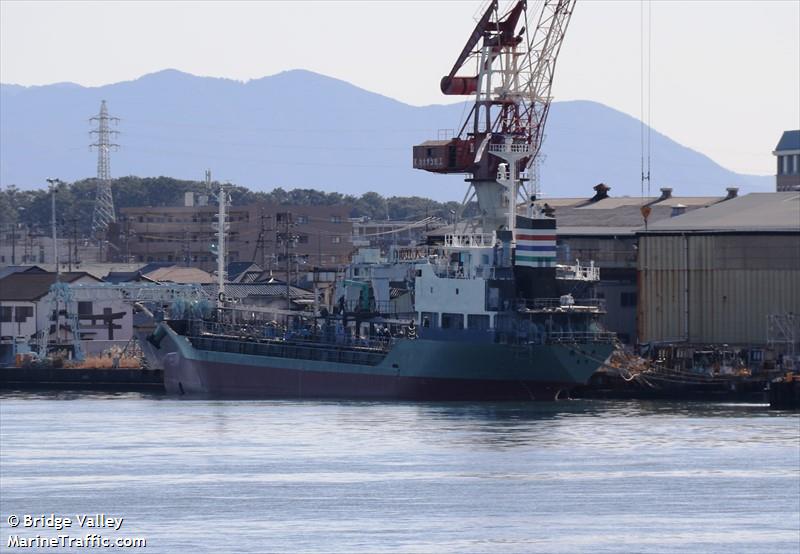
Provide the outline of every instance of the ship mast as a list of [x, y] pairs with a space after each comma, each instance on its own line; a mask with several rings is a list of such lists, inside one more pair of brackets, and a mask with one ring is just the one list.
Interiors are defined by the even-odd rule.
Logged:
[[218, 201], [218, 210], [215, 235], [217, 239], [216, 253], [217, 257], [217, 275], [218, 283], [217, 308], [223, 308], [225, 299], [226, 261], [226, 250], [225, 239], [229, 226], [227, 219], [226, 211], [229, 200], [228, 186], [225, 183], [221, 183], [216, 197]]

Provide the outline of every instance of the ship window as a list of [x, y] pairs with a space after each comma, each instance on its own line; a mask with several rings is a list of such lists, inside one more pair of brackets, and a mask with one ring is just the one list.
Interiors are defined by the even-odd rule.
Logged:
[[636, 292], [622, 292], [620, 296], [620, 305], [623, 307], [635, 307], [637, 303]]
[[93, 307], [91, 301], [78, 301], [78, 315], [89, 315], [93, 313]]
[[0, 322], [12, 322], [12, 306], [4, 306], [0, 308]]
[[467, 317], [468, 329], [486, 330], [490, 328], [490, 319], [489, 315], [479, 314], [468, 314]]
[[431, 312], [421, 312], [421, 326], [425, 328], [433, 328], [438, 327], [438, 314]]
[[505, 332], [513, 332], [515, 328], [514, 323], [515, 323], [515, 319], [513, 315], [503, 314], [497, 314], [495, 318], [495, 327], [498, 331]]
[[500, 306], [500, 292], [498, 288], [494, 287], [490, 287], [487, 302], [487, 309], [492, 310], [498, 310]]
[[459, 290], [457, 287], [455, 290], [455, 294], [457, 295], [459, 294]]
[[449, 313], [442, 313], [441, 328], [446, 329], [464, 329], [464, 319], [463, 314]]

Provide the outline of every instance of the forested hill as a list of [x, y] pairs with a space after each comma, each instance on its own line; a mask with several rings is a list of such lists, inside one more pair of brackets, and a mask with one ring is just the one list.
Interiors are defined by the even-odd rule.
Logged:
[[[372, 219], [386, 219], [387, 215], [394, 220], [419, 220], [431, 215], [447, 220], [459, 204], [455, 202], [439, 202], [426, 198], [410, 196], [393, 196], [386, 198], [375, 192], [368, 192], [358, 196], [307, 189], [286, 190], [277, 188], [269, 192], [254, 192], [243, 186], [234, 186], [231, 190], [232, 203], [238, 206], [261, 202], [285, 205], [351, 205], [351, 217], [368, 217]], [[137, 206], [176, 206], [182, 204], [185, 191], [207, 192], [205, 182], [182, 180], [167, 177], [145, 178], [130, 176], [112, 180], [112, 190], [116, 209]], [[0, 220], [4, 223], [22, 223], [45, 231], [50, 223], [51, 213], [50, 197], [46, 189], [20, 190], [14, 186], [0, 191]], [[79, 232], [89, 234], [96, 186], [95, 179], [87, 179], [68, 184], [60, 185], [57, 195], [58, 218], [63, 221], [77, 220]]]

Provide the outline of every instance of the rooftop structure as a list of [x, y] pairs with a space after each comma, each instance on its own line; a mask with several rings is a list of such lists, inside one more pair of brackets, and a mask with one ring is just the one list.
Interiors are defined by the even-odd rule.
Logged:
[[[47, 295], [51, 287], [56, 281], [56, 274], [50, 272], [24, 271], [10, 274], [0, 280], [0, 301], [30, 301], [37, 300]], [[71, 283], [81, 280], [100, 281], [86, 272], [73, 272], [71, 273], [61, 273], [60, 280], [65, 283]]]
[[784, 132], [773, 153], [776, 157], [777, 164], [776, 177], [776, 190], [780, 192], [796, 190], [800, 189], [800, 130], [792, 130]]
[[673, 218], [661, 220], [650, 225], [647, 231], [651, 233], [663, 233], [693, 231], [698, 232], [795, 232], [800, 232], [800, 191], [796, 192], [754, 193], [725, 202], [716, 204]]

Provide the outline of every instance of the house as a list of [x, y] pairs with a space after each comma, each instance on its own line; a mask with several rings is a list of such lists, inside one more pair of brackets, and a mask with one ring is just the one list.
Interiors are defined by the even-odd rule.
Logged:
[[256, 263], [244, 261], [246, 262], [230, 262], [226, 269], [227, 282], [232, 283], [250, 283], [256, 281], [262, 275], [263, 269]]
[[206, 284], [216, 282], [216, 278], [204, 270], [194, 267], [188, 267], [171, 264], [164, 266], [153, 264], [149, 264], [138, 271], [142, 277], [153, 282], [185, 284]]
[[[56, 341], [60, 344], [71, 345], [74, 336], [69, 314], [74, 313], [78, 321], [82, 346], [85, 354], [99, 353], [113, 345], [123, 346], [133, 337], [132, 307], [117, 294], [112, 292], [100, 294], [95, 286], [103, 282], [86, 272], [61, 273], [59, 277], [55, 273], [32, 270], [10, 274], [0, 279], [0, 364], [12, 363], [15, 351], [15, 344], [26, 343], [32, 348], [38, 347], [40, 340]], [[48, 293], [57, 279], [69, 285], [73, 299], [70, 307], [65, 310], [63, 305], [59, 306], [58, 326], [52, 319], [56, 308]]]

